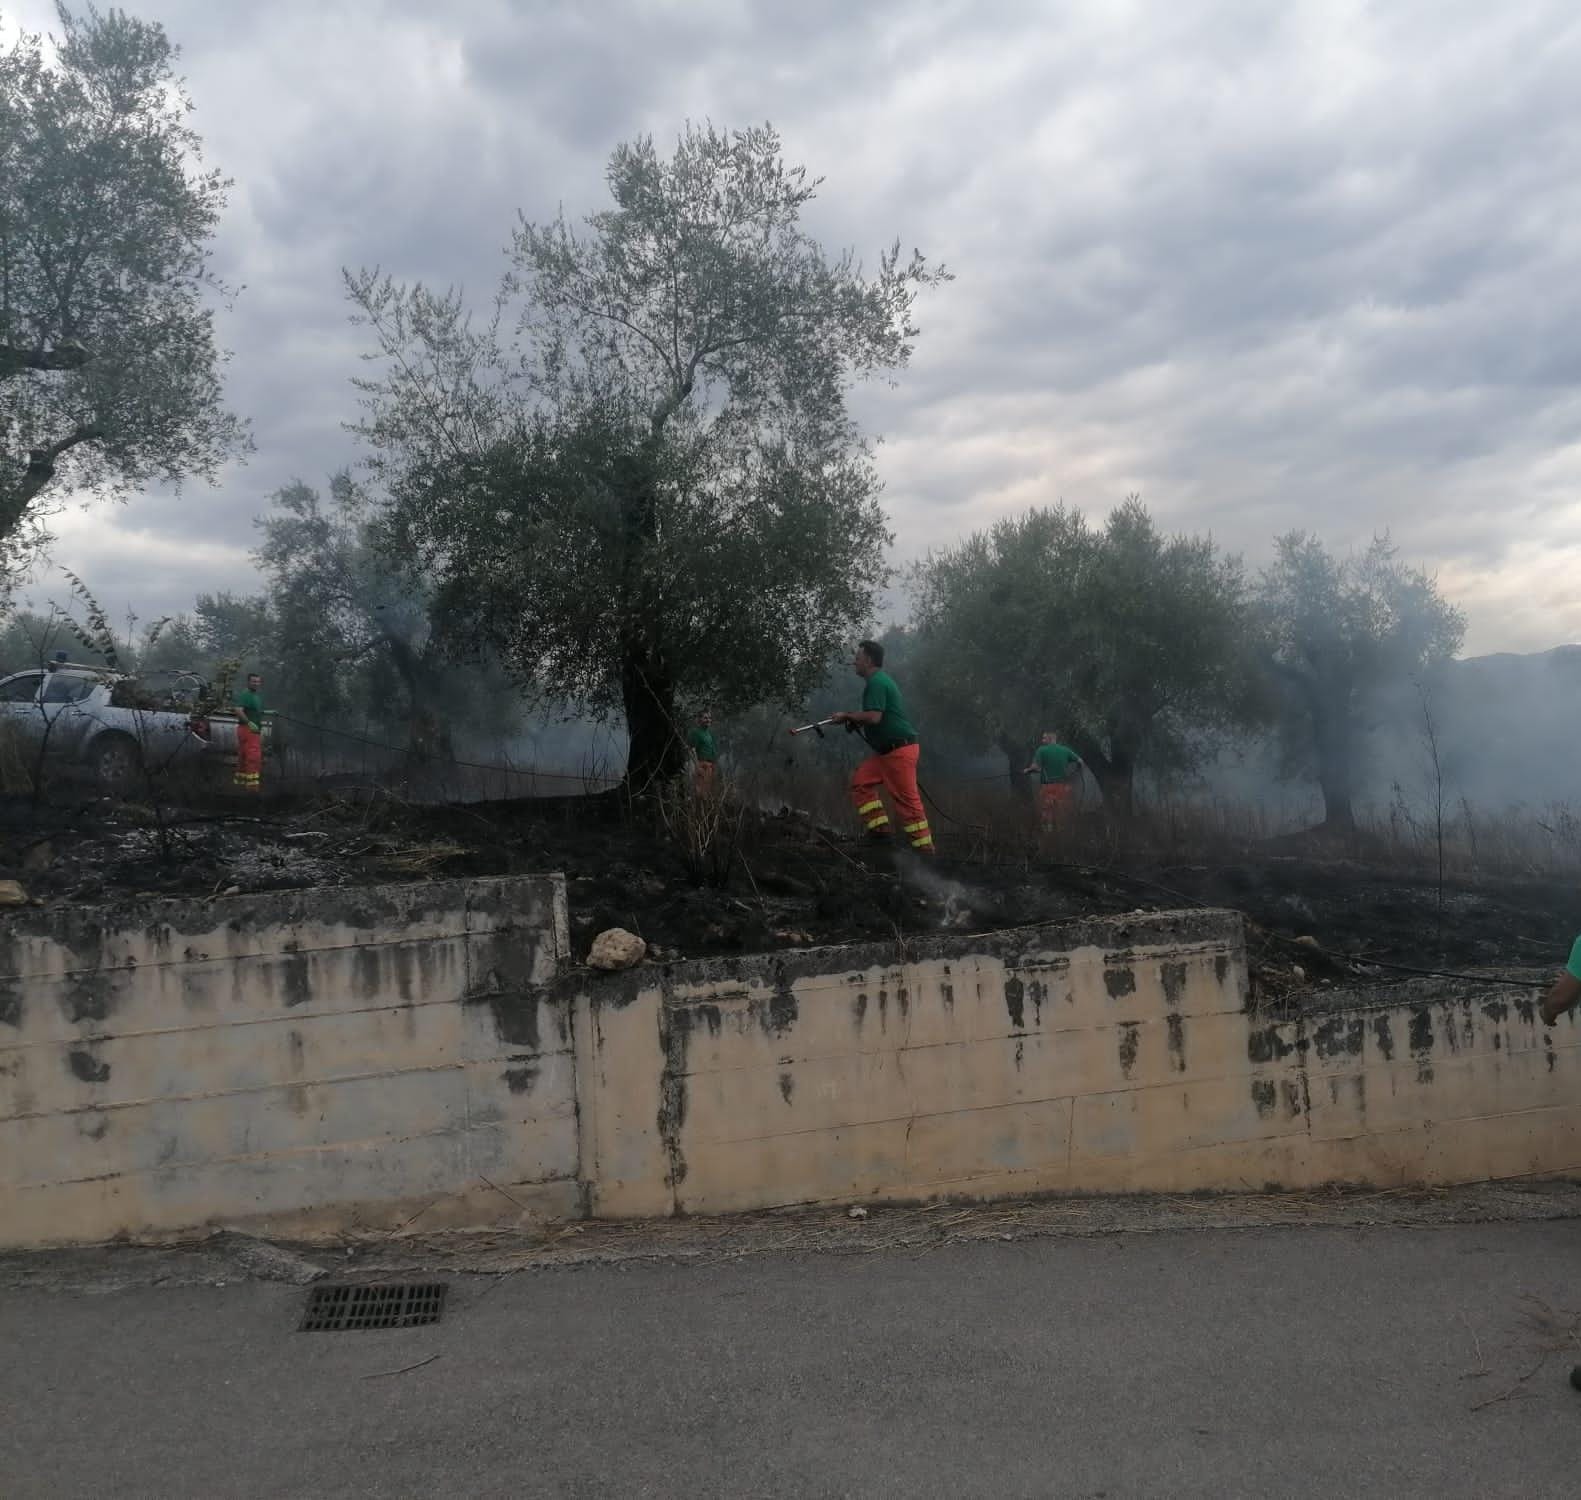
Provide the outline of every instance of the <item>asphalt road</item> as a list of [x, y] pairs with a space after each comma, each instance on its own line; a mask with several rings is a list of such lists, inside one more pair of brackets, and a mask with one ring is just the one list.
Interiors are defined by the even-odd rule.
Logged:
[[276, 1283], [157, 1287], [103, 1294], [35, 1289], [0, 1291], [0, 1492], [7, 1496], [730, 1496], [1575, 1496], [1581, 1493], [1581, 1398], [1565, 1377], [1581, 1356], [1581, 1220], [1459, 1227], [1206, 1231], [972, 1244], [921, 1254], [762, 1256], [701, 1266], [631, 1265], [456, 1279], [443, 1323], [420, 1331], [297, 1334], [304, 1289]]

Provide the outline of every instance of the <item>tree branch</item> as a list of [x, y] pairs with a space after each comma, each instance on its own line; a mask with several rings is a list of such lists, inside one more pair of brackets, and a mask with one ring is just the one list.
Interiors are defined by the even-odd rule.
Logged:
[[56, 461], [68, 451], [82, 443], [96, 440], [103, 435], [97, 426], [83, 424], [52, 445], [31, 450], [19, 485], [9, 495], [0, 490], [0, 536], [8, 535], [22, 519], [32, 501], [54, 477]]
[[47, 351], [0, 346], [0, 380], [26, 371], [41, 372], [78, 370], [88, 363], [90, 356], [81, 345], [67, 342]]

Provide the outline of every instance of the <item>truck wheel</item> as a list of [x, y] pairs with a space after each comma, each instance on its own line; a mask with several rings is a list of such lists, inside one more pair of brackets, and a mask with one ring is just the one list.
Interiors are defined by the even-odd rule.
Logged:
[[93, 761], [96, 778], [101, 789], [112, 794], [124, 793], [133, 786], [138, 768], [136, 744], [124, 735], [111, 735], [101, 740], [94, 750]]

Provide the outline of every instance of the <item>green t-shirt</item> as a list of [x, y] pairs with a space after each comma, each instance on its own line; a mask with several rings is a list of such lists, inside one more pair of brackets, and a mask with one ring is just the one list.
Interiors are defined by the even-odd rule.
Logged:
[[1041, 745], [1034, 754], [1034, 761], [1040, 773], [1040, 783], [1044, 785], [1061, 783], [1077, 778], [1082, 763], [1079, 756], [1069, 747], [1056, 743]]
[[236, 695], [235, 705], [240, 714], [245, 717], [248, 726], [257, 732], [262, 732], [263, 704], [259, 694], [249, 689], [245, 689]]
[[688, 735], [688, 742], [698, 761], [711, 763], [718, 760], [717, 744], [711, 730], [698, 726], [691, 729]]
[[877, 724], [863, 725], [862, 732], [871, 747], [881, 754], [917, 740], [916, 731], [906, 716], [904, 705], [898, 686], [886, 672], [878, 669], [867, 678], [861, 706], [864, 711], [880, 710], [883, 716]]
[[1581, 936], [1578, 936], [1574, 943], [1567, 963], [1565, 967], [1567, 973], [1581, 981]]

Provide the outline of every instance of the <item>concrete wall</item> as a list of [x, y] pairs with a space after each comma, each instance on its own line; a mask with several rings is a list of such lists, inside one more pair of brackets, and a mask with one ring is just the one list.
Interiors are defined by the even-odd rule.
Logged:
[[0, 926], [0, 1245], [63, 1243], [236, 1224], [277, 1232], [508, 1222], [527, 1214], [638, 1217], [828, 1201], [1028, 1192], [1296, 1188], [1334, 1182], [1392, 1185], [1581, 1170], [1581, 1052], [1574, 1020], [1545, 1032], [1527, 994], [1414, 988], [1327, 998], [1322, 1010], [1282, 1017], [1249, 998], [1241, 918], [1225, 912], [1141, 914], [1010, 932], [656, 966], [605, 976], [567, 967], [564, 889], [557, 876], [153, 904], [95, 913], [16, 912]]
[[397, 1222], [443, 1198], [439, 1213], [470, 1220], [533, 1207], [568, 1213], [576, 1209], [577, 1142], [569, 1007], [543, 994], [567, 948], [563, 881], [556, 877], [284, 893], [203, 901], [163, 901], [73, 912], [15, 912], [0, 922], [0, 1245], [60, 1243], [188, 1229], [222, 1221], [298, 1231], [329, 1224]]
[[1378, 1003], [1356, 995], [1300, 1017], [1280, 1020], [1249, 1004], [1240, 918], [1232, 913], [1193, 912], [1075, 923], [991, 937], [932, 939], [898, 958], [892, 945], [652, 971], [586, 986], [576, 1009], [582, 1077], [582, 1169], [593, 1213], [613, 1216], [740, 1210], [807, 1201], [1035, 1192], [1293, 1188], [1335, 1182], [1390, 1185], [1581, 1169], [1581, 1060], [1573, 1021], [1545, 1035], [1528, 996], [1506, 992]]

